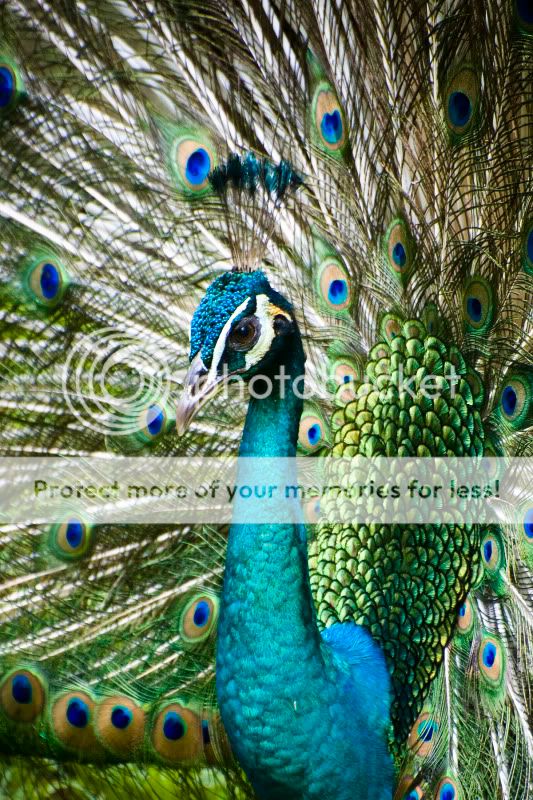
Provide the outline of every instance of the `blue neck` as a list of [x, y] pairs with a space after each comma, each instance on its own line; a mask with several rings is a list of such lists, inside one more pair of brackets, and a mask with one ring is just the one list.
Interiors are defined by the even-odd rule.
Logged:
[[[309, 638], [310, 628], [316, 630], [314, 605], [309, 582], [305, 530], [301, 522], [299, 504], [280, 506], [290, 516], [285, 524], [232, 524], [230, 531], [223, 598], [223, 612], [237, 597], [247, 611], [234, 620], [241, 628], [268, 620], [268, 624], [261, 628], [261, 636], [272, 646], [272, 636], [279, 636], [285, 643], [287, 636], [287, 615], [292, 619], [291, 634]], [[304, 355], [299, 336], [295, 335], [291, 341], [285, 367], [287, 374], [284, 393], [280, 392], [279, 381], [273, 380], [273, 392], [262, 399], [250, 398], [240, 449], [238, 483], [283, 485], [296, 482], [295, 454], [303, 402], [292, 390], [295, 381], [304, 374]], [[233, 519], [246, 520], [247, 500], [236, 499]], [[279, 606], [281, 598], [285, 609], [279, 619], [272, 615], [272, 608]], [[249, 584], [242, 579], [242, 569], [249, 569]], [[234, 584], [231, 576], [237, 567], [240, 577]], [[248, 457], [266, 459], [262, 462], [252, 461], [248, 467]], [[291, 582], [288, 587], [286, 571], [290, 572]], [[249, 601], [253, 593], [255, 602]]]
[[[381, 653], [374, 653], [374, 644], [353, 623], [329, 628], [329, 645], [319, 633], [309, 578], [305, 531], [298, 507], [283, 507], [285, 523], [232, 523], [229, 537], [217, 637], [216, 686], [222, 719], [235, 754], [261, 800], [323, 800], [326, 796], [341, 800], [384, 800], [391, 797], [391, 764], [386, 748], [385, 733], [388, 717], [388, 678]], [[284, 398], [278, 391], [262, 400], [250, 400], [240, 452], [238, 482], [254, 485], [296, 483], [294, 460], [302, 402], [290, 389], [292, 382], [303, 374], [304, 359], [299, 336], [295, 336], [285, 364], [289, 374]], [[234, 519], [246, 519], [245, 499], [235, 502]], [[284, 474], [280, 474], [280, 461], [269, 467], [269, 459], [285, 457]], [[260, 468], [247, 456], [267, 457]], [[356, 665], [351, 668], [341, 655], [341, 651]]]
[[[303, 389], [304, 364], [305, 358], [299, 337], [295, 334], [290, 341], [286, 352], [285, 379], [280, 381], [277, 376], [271, 378], [272, 392], [262, 399], [250, 398], [240, 449], [239, 456], [270, 457], [295, 457], [300, 416], [302, 412], [303, 400], [292, 391], [298, 380], [299, 389]], [[262, 386], [256, 393], [262, 395]]]
[[[264, 715], [266, 705], [292, 708], [293, 681], [306, 680], [301, 669], [302, 661], [314, 660], [320, 656], [320, 643], [309, 579], [305, 530], [297, 520], [282, 524], [233, 524], [230, 530], [218, 632], [217, 669], [217, 691], [223, 719], [233, 747], [245, 770], [250, 774], [250, 752], [263, 746], [265, 737], [261, 732], [253, 743], [253, 731], [248, 730], [246, 743], [231, 734], [242, 725], [242, 716]], [[286, 366], [289, 377], [285, 383], [285, 397], [280, 396], [279, 384], [274, 380], [274, 391], [268, 398], [250, 400], [239, 456], [288, 457], [286, 476], [273, 475], [272, 483], [291, 482], [302, 402], [289, 387], [304, 371], [304, 357], [299, 336], [295, 336]], [[270, 477], [262, 470], [261, 475], [248, 474], [246, 459], [241, 458], [238, 480], [254, 483], [270, 483]], [[270, 687], [263, 696], [253, 696], [261, 683]], [[236, 505], [234, 515], [241, 515], [244, 510]]]

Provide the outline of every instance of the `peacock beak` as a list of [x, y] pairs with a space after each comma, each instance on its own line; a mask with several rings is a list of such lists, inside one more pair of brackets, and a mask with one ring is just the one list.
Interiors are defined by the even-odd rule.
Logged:
[[185, 433], [190, 423], [198, 411], [207, 401], [213, 397], [227, 380], [227, 375], [218, 376], [213, 370], [208, 370], [202, 360], [199, 352], [191, 362], [185, 378], [183, 392], [176, 409], [176, 427], [179, 436]]

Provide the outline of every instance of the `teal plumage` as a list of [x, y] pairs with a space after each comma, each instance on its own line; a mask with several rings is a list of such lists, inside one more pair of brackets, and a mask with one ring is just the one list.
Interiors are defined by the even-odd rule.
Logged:
[[[256, 525], [245, 522], [234, 523], [230, 529], [217, 639], [216, 675], [219, 707], [233, 750], [260, 798], [309, 798], [390, 797], [392, 793], [392, 761], [387, 751], [389, 680], [383, 657], [366, 631], [356, 626], [331, 626], [324, 637], [319, 635], [309, 580], [303, 519], [294, 524], [273, 522]], [[261, 375], [272, 373], [279, 357], [291, 384], [303, 373], [305, 357], [297, 328], [289, 320], [291, 309], [258, 272], [250, 274], [232, 273], [216, 280], [192, 322], [193, 339], [199, 330], [206, 332], [198, 354], [207, 368], [214, 356], [212, 330], [199, 325], [212, 305], [224, 308], [224, 317], [233, 316], [236, 309], [246, 306], [235, 318], [237, 336], [244, 320], [262, 326], [260, 337], [268, 334], [268, 321], [261, 314], [261, 299], [266, 297], [274, 310], [285, 310], [287, 326], [276, 334], [278, 341], [261, 360]], [[288, 484], [296, 482], [294, 463], [302, 401], [291, 390], [284, 396], [280, 388], [264, 399], [250, 400], [240, 451], [243, 460], [238, 473], [238, 484], [256, 485], [258, 478], [270, 485], [281, 480], [279, 456], [289, 458], [285, 478]], [[240, 342], [229, 342], [224, 362], [233, 371], [243, 371], [242, 361], [233, 364], [233, 356], [254, 358], [254, 347], [242, 351]], [[235, 520], [251, 518], [247, 500], [235, 502]], [[298, 520], [299, 513], [288, 504], [283, 517]], [[258, 471], [254, 458], [277, 459], [271, 467], [263, 463]], [[244, 365], [245, 375], [254, 374], [259, 365]], [[226, 285], [237, 285], [231, 294]]]
[[[5, 456], [176, 455], [310, 456], [335, 463], [329, 456], [531, 456], [533, 213], [531, 196], [533, 19], [527, 0], [436, 0], [430, 3], [378, 2], [119, 2], [53, 3], [9, 0], [0, 11], [0, 352], [0, 448]], [[8, 797], [342, 797], [530, 800], [533, 796], [532, 670], [533, 580], [531, 496], [516, 483], [513, 518], [503, 508], [499, 524], [382, 524], [369, 500], [364, 524], [337, 522], [338, 501], [291, 505], [292, 524], [240, 525], [238, 502], [233, 526], [102, 524], [70, 503], [55, 525], [4, 523], [0, 529], [0, 795]], [[243, 402], [236, 391], [222, 402], [207, 391], [222, 369], [250, 380], [285, 366], [297, 378], [305, 372], [306, 395]], [[388, 388], [397, 373], [414, 378], [414, 397]], [[420, 384], [429, 373], [437, 380], [439, 396], [427, 402]], [[458, 394], [451, 393], [452, 368], [458, 376]]]

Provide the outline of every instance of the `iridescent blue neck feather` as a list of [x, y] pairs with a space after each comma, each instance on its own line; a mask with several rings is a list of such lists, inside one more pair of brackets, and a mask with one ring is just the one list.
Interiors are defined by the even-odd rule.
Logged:
[[[259, 796], [271, 800], [307, 800], [390, 799], [392, 795], [392, 768], [386, 742], [389, 724], [389, 680], [382, 654], [365, 631], [350, 623], [333, 626], [322, 636], [319, 631], [309, 581], [305, 532], [297, 509], [286, 524], [233, 524], [230, 532], [218, 633], [217, 668], [217, 691], [222, 717], [234, 751]], [[304, 371], [304, 356], [298, 332], [288, 338], [284, 365], [289, 377], [285, 397], [280, 396], [279, 385], [274, 381], [274, 391], [268, 398], [250, 401], [240, 451], [240, 456], [273, 457], [294, 457], [302, 403], [289, 387]], [[253, 474], [256, 462], [242, 457], [238, 481], [264, 484], [271, 477], [261, 469], [261, 475]], [[290, 460], [285, 475], [272, 476], [279, 482], [292, 480]], [[236, 505], [234, 514], [242, 519], [243, 508]]]

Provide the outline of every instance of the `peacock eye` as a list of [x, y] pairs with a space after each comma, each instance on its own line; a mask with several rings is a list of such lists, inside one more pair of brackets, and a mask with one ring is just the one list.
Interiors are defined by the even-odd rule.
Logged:
[[241, 319], [232, 330], [228, 338], [228, 343], [232, 350], [243, 351], [250, 349], [258, 340], [261, 330], [260, 322], [256, 317], [252, 316]]

